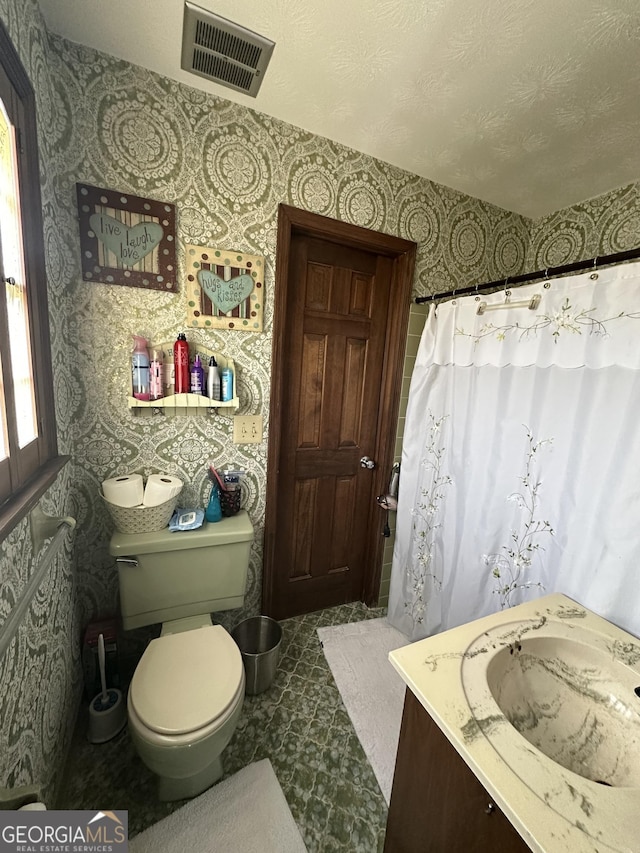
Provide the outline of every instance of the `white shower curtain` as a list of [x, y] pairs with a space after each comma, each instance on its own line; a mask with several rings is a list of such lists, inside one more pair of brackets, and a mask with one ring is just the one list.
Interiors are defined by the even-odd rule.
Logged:
[[[406, 422], [388, 617], [393, 625], [415, 640], [550, 592], [560, 591], [640, 637], [640, 264], [634, 263], [514, 289], [512, 302], [542, 296], [538, 308], [512, 307], [478, 314], [479, 297], [471, 296], [443, 303], [429, 313], [411, 382]], [[506, 302], [502, 292], [480, 298], [489, 305]]]

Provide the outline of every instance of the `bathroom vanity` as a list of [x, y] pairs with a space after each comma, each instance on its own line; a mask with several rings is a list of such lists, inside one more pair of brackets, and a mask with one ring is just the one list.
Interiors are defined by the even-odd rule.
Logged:
[[407, 690], [386, 833], [385, 853], [516, 853], [531, 850], [541, 853], [597, 853], [640, 850], [640, 696], [640, 641], [563, 595], [553, 594], [462, 626], [391, 652], [390, 659], [407, 685]]
[[426, 853], [460, 852], [523, 853], [530, 850], [511, 824], [411, 691], [407, 688], [385, 842], [385, 853], [415, 852]]

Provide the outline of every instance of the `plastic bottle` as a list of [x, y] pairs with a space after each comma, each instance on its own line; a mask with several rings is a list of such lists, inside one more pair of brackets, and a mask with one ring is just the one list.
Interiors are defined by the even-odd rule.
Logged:
[[149, 385], [150, 377], [150, 362], [147, 347], [147, 339], [140, 336], [134, 335], [134, 346], [131, 363], [132, 365], [132, 393], [134, 398], [145, 401], [150, 399]]
[[190, 392], [194, 394], [202, 394], [205, 392], [204, 377], [204, 371], [199, 354], [196, 354], [190, 372]]
[[222, 518], [222, 511], [220, 501], [219, 491], [216, 485], [214, 484], [211, 489], [208, 504], [205, 513], [205, 519], [209, 522], [219, 522]]
[[207, 395], [210, 399], [218, 401], [220, 400], [220, 390], [221, 386], [220, 379], [220, 375], [215, 357], [211, 355], [209, 363], [207, 382]]
[[174, 358], [173, 347], [170, 350], [164, 353], [164, 360], [163, 371], [164, 375], [163, 380], [163, 388], [165, 396], [172, 396], [175, 392], [175, 381]]
[[149, 396], [149, 400], [156, 400], [164, 397], [164, 378], [163, 351], [159, 349], [153, 349], [151, 355], [150, 367]]
[[229, 367], [225, 367], [220, 371], [221, 391], [221, 400], [224, 402], [230, 402], [233, 398], [233, 372]]
[[189, 354], [188, 345], [185, 333], [180, 333], [174, 345], [174, 386], [175, 394], [188, 393], [190, 388], [189, 363]]

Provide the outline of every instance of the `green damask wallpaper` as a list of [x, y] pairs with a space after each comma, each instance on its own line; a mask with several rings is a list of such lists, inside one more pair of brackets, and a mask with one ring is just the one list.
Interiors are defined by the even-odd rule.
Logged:
[[627, 250], [640, 246], [640, 183], [634, 183], [567, 209], [562, 210], [531, 223], [527, 269], [535, 270], [579, 260]]
[[[46, 33], [36, 0], [0, 0], [0, 14], [18, 47], [34, 85], [38, 102], [55, 390], [61, 450], [74, 458], [45, 500], [47, 510], [78, 518], [73, 550], [61, 556], [37, 597], [17, 642], [0, 665], [1, 717], [0, 786], [37, 781], [53, 794], [79, 699], [80, 677], [78, 652], [82, 626], [92, 617], [113, 612], [117, 604], [117, 573], [107, 550], [112, 525], [98, 496], [99, 483], [106, 477], [126, 471], [166, 471], [185, 479], [187, 500], [201, 503], [209, 490], [205, 472], [207, 461], [244, 466], [249, 472], [247, 507], [256, 531], [245, 611], [224, 615], [225, 625], [259, 611], [266, 469], [277, 206], [282, 202], [418, 242], [415, 293], [426, 294], [629, 246], [640, 237], [640, 203], [637, 184], [534, 223], [261, 114]], [[187, 243], [221, 246], [266, 256], [264, 333], [187, 330], [188, 338], [233, 357], [237, 366], [240, 413], [265, 415], [265, 440], [261, 445], [234, 446], [230, 417], [136, 419], [127, 408], [131, 335], [140, 333], [155, 341], [170, 340], [187, 327], [184, 291], [176, 295], [81, 281], [75, 201], [76, 180], [176, 203], [179, 271], [184, 272], [183, 246]], [[5, 619], [34, 567], [26, 522], [0, 545], [0, 618]]]
[[[188, 330], [188, 338], [232, 357], [237, 365], [240, 413], [268, 415], [277, 208], [280, 201], [419, 242], [416, 289], [443, 289], [457, 280], [513, 273], [523, 268], [527, 249], [527, 228], [523, 218], [484, 204], [264, 115], [52, 36], [52, 72], [58, 83], [52, 96], [50, 138], [60, 165], [56, 181], [57, 231], [51, 251], [65, 269], [73, 309], [68, 320], [71, 358], [67, 369], [56, 377], [56, 393], [72, 413], [75, 458], [74, 491], [80, 528], [77, 548], [82, 611], [86, 616], [115, 610], [117, 587], [113, 561], [106, 552], [112, 525], [97, 495], [103, 478], [128, 471], [166, 471], [185, 480], [187, 501], [201, 503], [207, 495], [206, 461], [245, 467], [249, 473], [247, 507], [256, 530], [246, 605], [248, 614], [260, 611], [262, 546], [268, 424], [263, 445], [233, 446], [231, 419], [221, 415], [207, 421], [193, 417], [137, 419], [126, 409], [131, 338], [135, 332], [156, 341], [172, 340], [186, 325], [185, 296], [83, 282], [80, 277], [74, 189], [76, 180], [173, 202], [177, 205], [179, 270], [184, 278], [184, 244], [215, 245], [266, 256], [265, 333]], [[236, 613], [220, 617], [227, 623], [242, 616]]]

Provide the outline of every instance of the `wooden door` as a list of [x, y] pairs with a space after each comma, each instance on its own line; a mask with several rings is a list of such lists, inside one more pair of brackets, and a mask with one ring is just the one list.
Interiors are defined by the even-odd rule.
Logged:
[[[376, 494], [385, 491], [392, 459], [404, 346], [411, 280], [406, 256], [413, 258], [414, 245], [398, 239], [395, 256], [389, 252], [388, 242], [396, 239], [289, 208], [282, 208], [278, 242], [283, 238], [282, 219], [286, 218], [286, 258], [278, 248], [282, 275], [277, 275], [277, 288], [269, 462], [263, 610], [278, 619], [354, 600], [375, 600], [379, 583], [383, 516], [375, 501]], [[376, 462], [374, 469], [361, 466], [363, 456]]]

